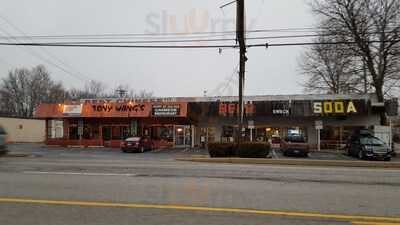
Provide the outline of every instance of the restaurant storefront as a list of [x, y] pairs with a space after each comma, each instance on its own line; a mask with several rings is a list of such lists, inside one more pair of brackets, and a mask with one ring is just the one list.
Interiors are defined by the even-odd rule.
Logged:
[[43, 104], [38, 107], [36, 114], [36, 118], [46, 118], [47, 136], [46, 143], [50, 145], [62, 145], [119, 147], [122, 139], [132, 136], [148, 136], [153, 139], [157, 147], [193, 147], [192, 138], [192, 129], [191, 122], [187, 115], [187, 103], [183, 102], [136, 102], [129, 100], [86, 100], [79, 102], [68, 102], [61, 104]]
[[[148, 136], [155, 141], [157, 147], [187, 147], [206, 146], [207, 143], [219, 141], [226, 142], [235, 142], [238, 133], [237, 118], [238, 107], [237, 98], [233, 97], [210, 97], [188, 98], [168, 98], [140, 100], [111, 99], [103, 100], [84, 100], [77, 102], [68, 102], [61, 104], [41, 104], [37, 110], [36, 117], [46, 119], [47, 135], [47, 144], [56, 145], [101, 146], [119, 147], [121, 140], [129, 136]], [[284, 138], [290, 135], [302, 135], [311, 146], [315, 146], [317, 142], [317, 132], [316, 121], [323, 125], [320, 130], [321, 148], [340, 148], [346, 141], [349, 135], [356, 130], [373, 126], [379, 124], [379, 112], [385, 110], [390, 115], [397, 115], [397, 100], [385, 105], [377, 104], [374, 95], [283, 95], [279, 96], [249, 96], [245, 98], [245, 141], [267, 141], [274, 137]]]

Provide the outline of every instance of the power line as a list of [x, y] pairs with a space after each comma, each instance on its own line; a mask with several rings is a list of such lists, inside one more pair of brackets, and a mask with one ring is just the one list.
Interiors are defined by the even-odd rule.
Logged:
[[[36, 46], [59, 47], [64, 47], [97, 48], [148, 48], [171, 49], [186, 49], [191, 48], [195, 49], [204, 48], [236, 48], [239, 46], [235, 45], [174, 45], [120, 45], [115, 45], [93, 44], [62, 44], [40, 43], [8, 43], [0, 42], [0, 45], [13, 46]], [[257, 44], [253, 45], [251, 46], [254, 47], [266, 46], [266, 44]]]
[[[150, 40], [128, 41], [68, 41], [62, 42], [64, 41], [52, 42], [29, 42], [32, 43], [36, 43], [50, 45], [73, 45], [96, 44], [140, 44], [163, 43], [179, 43], [202, 42], [210, 42], [233, 41], [237, 40], [234, 38], [214, 38], [212, 39], [191, 39], [169, 40]], [[269, 36], [265, 36], [247, 37], [246, 40], [255, 40], [278, 39], [284, 39], [301, 38], [322, 37], [326, 37], [338, 35], [338, 33], [325, 33], [321, 34], [317, 34], [295, 35], [289, 35]], [[373, 32], [378, 34], [380, 32]], [[369, 33], [372, 34], [374, 33]]]
[[[74, 44], [52, 43], [40, 43], [32, 42], [16, 43], [12, 43], [0, 42], [0, 45], [5, 46], [35, 46], [58, 47], [67, 47], [90, 48], [148, 48], [171, 49], [188, 49], [193, 48], [191, 49], [208, 48], [238, 48], [238, 45], [176, 45], [114, 45], [108, 44], [110, 45], [104, 44]], [[270, 47], [293, 46], [320, 45], [345, 45], [358, 44], [354, 41], [337, 41], [335, 42], [309, 42], [275, 43], [271, 44], [267, 43], [247, 44], [246, 46], [247, 48], [258, 47], [266, 47], [266, 48]], [[379, 43], [396, 41], [400, 41], [400, 39], [396, 39], [389, 41], [382, 41], [376, 40], [369, 41], [366, 43]]]
[[[12, 36], [8, 37], [0, 36], [0, 39], [6, 39], [10, 38], [19, 39], [42, 40], [55, 39], [89, 40], [96, 40], [135, 39], [139, 39], [135, 42], [161, 42], [185, 42], [186, 39], [181, 39], [184, 36], [173, 36], [169, 37], [161, 34], [146, 34], [150, 36], [147, 36], [144, 34], [94, 34], [90, 35], [58, 35], [26, 36]], [[312, 32], [313, 34], [285, 35], [265, 36], [251, 37], [247, 37], [246, 40], [259, 39], [276, 39], [316, 37], [321, 36], [333, 36], [343, 34], [339, 32], [321, 32], [325, 30], [310, 28], [288, 28], [286, 29], [275, 29], [251, 30], [246, 32], [247, 34], [256, 33], [268, 32], [272, 31], [281, 33], [286, 31], [290, 32], [294, 32], [307, 33]], [[205, 36], [193, 36], [194, 33], [185, 35], [185, 38], [197, 38], [192, 41], [210, 41], [206, 38], [224, 37], [228, 35], [229, 36], [233, 36], [236, 34], [232, 31], [225, 31], [221, 32], [200, 32], [197, 34], [210, 34]], [[380, 34], [381, 32], [377, 31], [375, 32], [369, 32], [366, 34]], [[227, 38], [224, 39], [222, 38], [215, 41], [222, 40], [236, 40], [232, 38], [229, 39]], [[395, 31], [387, 30], [386, 33], [396, 32]], [[127, 41], [118, 41], [122, 43], [130, 43]], [[113, 42], [110, 41], [110, 43], [119, 43], [117, 41]], [[106, 41], [98, 43], [108, 43]], [[167, 40], [169, 39], [175, 39], [173, 40]], [[182, 40], [174, 40], [176, 39], [180, 39]], [[181, 34], [179, 33], [173, 33], [176, 34]]]
[[[18, 41], [19, 40], [15, 39], [15, 43], [3, 43], [3, 45], [8, 46], [6, 45], [13, 46], [19, 46], [21, 50], [22, 50], [35, 57], [40, 59], [40, 60], [44, 61], [53, 66], [74, 77], [82, 81], [86, 81], [80, 77], [72, 73], [55, 63], [54, 63], [33, 50], [28, 48], [29, 49], [27, 49], [20, 47], [25, 45], [18, 43]], [[0, 31], [1, 31], [7, 35], [11, 35], [8, 32], [0, 27]]]
[[[84, 75], [75, 69], [70, 65], [65, 62], [45, 48], [41, 47], [40, 48], [40, 49], [52, 58], [53, 58], [61, 64], [67, 67], [69, 67], [69, 69], [75, 71], [77, 74], [78, 75], [85, 77], [85, 79], [91, 80], [90, 78]], [[16, 30], [18, 31], [25, 36], [28, 36], [25, 32], [14, 24], [8, 19], [4, 16], [0, 14], [0, 18]], [[19, 39], [15, 38], [14, 39], [18, 42], [18, 40]], [[67, 72], [67, 74], [70, 73], [72, 72]], [[62, 70], [65, 72], [65, 69]], [[32, 41], [34, 40], [32, 39], [31, 39]]]
[[238, 70], [239, 64], [237, 64], [232, 72], [229, 76], [230, 77], [225, 78], [224, 82], [219, 83], [209, 94], [210, 94], [210, 96], [222, 95], [225, 91], [230, 85], [234, 80], [235, 76], [236, 75], [238, 74]]
[[[233, 30], [228, 31], [218, 31], [200, 32], [184, 33], [186, 32], [166, 33], [123, 33], [117, 34], [113, 33], [99, 34], [74, 34], [52, 35], [47, 35], [17, 36], [14, 37], [21, 39], [31, 38], [35, 39], [42, 38], [84, 38], [103, 37], [107, 38], [112, 37], [143, 37], [166, 36], [188, 36], [207, 35], [224, 34], [224, 35], [228, 34], [235, 35], [237, 31]], [[247, 30], [246, 33], [274, 32], [314, 32], [321, 29], [311, 28], [283, 28], [279, 29], [265, 29]]]
[[[132, 38], [143, 37], [147, 39], [152, 38], [180, 38], [178, 37], [167, 37], [170, 36], [196, 36], [196, 38], [209, 37], [231, 35], [235, 35], [237, 31], [233, 30], [226, 31], [219, 31], [197, 32], [193, 32], [189, 33], [185, 32], [158, 33], [116, 33], [94, 34], [72, 34], [50, 35], [35, 35], [27, 36], [29, 35], [17, 36], [11, 36], [11, 38], [26, 39], [65, 39], [94, 39], [101, 38], [106, 39], [121, 38]], [[247, 30], [244, 32], [248, 34], [253, 33], [308, 33], [323, 32], [330, 28], [328, 27], [304, 27], [302, 28], [279, 28], [263, 29]], [[0, 39], [5, 38], [5, 37], [0, 36]], [[199, 36], [201, 35], [209, 35], [207, 36]]]
[[[232, 41], [236, 41], [236, 39], [234, 38], [217, 38], [213, 39], [192, 39], [170, 40], [152, 40], [130, 41], [80, 41], [58, 42], [44, 42], [47, 44], [127, 44], [131, 43], [132, 44], [137, 43], [135, 44], [158, 43], [175, 43], [196, 42], [211, 42]], [[284, 39], [297, 38], [316, 37], [321, 35], [314, 34], [312, 35], [298, 35], [276, 36], [267, 36], [249, 37], [245, 39], [248, 40], [252, 40], [273, 39]]]

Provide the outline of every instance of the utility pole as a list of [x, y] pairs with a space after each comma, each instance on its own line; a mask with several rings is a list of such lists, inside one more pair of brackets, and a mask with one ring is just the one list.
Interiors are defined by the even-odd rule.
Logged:
[[237, 41], [239, 44], [240, 54], [239, 85], [239, 102], [238, 125], [239, 130], [237, 141], [239, 145], [242, 141], [244, 134], [244, 108], [243, 95], [244, 91], [245, 71], [245, 65], [247, 60], [246, 53], [245, 30], [245, 0], [237, 0], [237, 24], [236, 35]]
[[240, 57], [239, 67], [240, 65], [239, 74], [239, 102], [238, 123], [238, 127], [237, 142], [239, 145], [242, 141], [244, 134], [244, 105], [243, 98], [245, 79], [245, 65], [247, 60], [246, 53], [245, 29], [246, 26], [245, 21], [245, 0], [236, 0], [229, 2], [220, 7], [221, 9], [236, 2], [237, 7], [236, 30], [236, 40], [239, 45], [240, 53]]

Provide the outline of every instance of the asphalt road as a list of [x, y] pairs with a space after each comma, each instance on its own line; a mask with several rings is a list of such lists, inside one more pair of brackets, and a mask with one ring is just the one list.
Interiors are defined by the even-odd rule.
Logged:
[[32, 224], [161, 224], [344, 224], [400, 224], [400, 170], [376, 169], [300, 167], [254, 165], [209, 164], [174, 161], [175, 157], [185, 155], [205, 155], [203, 151], [178, 149], [149, 152], [142, 154], [125, 154], [107, 149], [53, 149], [27, 145], [10, 146], [13, 152], [28, 152], [36, 157], [0, 158], [0, 224], [13, 224], [17, 225]]

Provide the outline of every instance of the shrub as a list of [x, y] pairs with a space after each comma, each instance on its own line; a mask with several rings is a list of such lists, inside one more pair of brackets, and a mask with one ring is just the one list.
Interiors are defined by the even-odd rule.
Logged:
[[9, 152], [7, 150], [0, 150], [0, 157], [5, 155]]
[[269, 153], [270, 149], [270, 145], [268, 143], [258, 142], [246, 142], [240, 144], [238, 149], [237, 151], [238, 157], [245, 158], [266, 158]]
[[232, 143], [224, 143], [217, 142], [213, 143], [209, 143], [208, 145], [208, 149], [210, 157], [233, 157], [235, 152], [235, 145]]
[[224, 143], [217, 142], [213, 143], [209, 143], [208, 145], [208, 149], [210, 157], [233, 157], [235, 156], [243, 158], [266, 158], [269, 153], [270, 149], [270, 145], [268, 143], [262, 142], [249, 142], [241, 143], [238, 149], [236, 144], [232, 143]]

